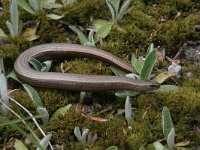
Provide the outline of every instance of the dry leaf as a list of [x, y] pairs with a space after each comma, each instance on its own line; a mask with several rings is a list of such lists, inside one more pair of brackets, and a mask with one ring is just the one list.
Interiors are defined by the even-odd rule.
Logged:
[[98, 122], [105, 122], [109, 120], [105, 119], [93, 116], [89, 115], [84, 115], [86, 114], [81, 113], [82, 116], [91, 120]]

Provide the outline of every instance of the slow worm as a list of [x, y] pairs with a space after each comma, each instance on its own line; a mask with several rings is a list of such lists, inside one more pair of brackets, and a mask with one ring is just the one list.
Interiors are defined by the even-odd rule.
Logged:
[[53, 43], [49, 44], [40, 45], [33, 47], [21, 53], [15, 62], [14, 66], [15, 72], [17, 76], [22, 82], [38, 87], [57, 88], [75, 91], [97, 91], [120, 90], [129, 90], [143, 92], [148, 92], [158, 88], [159, 84], [153, 81], [142, 81], [133, 79], [126, 77], [111, 76], [101, 75], [88, 75], [67, 73], [49, 72], [43, 72], [32, 69], [28, 62], [32, 58], [38, 59], [40, 61], [55, 58], [76, 57], [80, 57], [95, 58], [107, 63], [112, 66], [116, 67], [123, 70], [127, 72], [136, 72], [131, 65], [125, 61], [122, 60], [108, 52], [98, 49], [80, 45], [59, 43]]

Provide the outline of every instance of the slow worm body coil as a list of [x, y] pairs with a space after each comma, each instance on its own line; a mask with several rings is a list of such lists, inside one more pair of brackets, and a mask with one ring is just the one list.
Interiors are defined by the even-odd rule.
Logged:
[[127, 72], [136, 72], [131, 65], [108, 52], [98, 49], [80, 45], [73, 44], [55, 43], [45, 44], [36, 46], [29, 49], [20, 54], [15, 62], [14, 66], [15, 72], [18, 78], [25, 83], [38, 87], [54, 88], [58, 88], [63, 89], [74, 91], [96, 91], [119, 90], [129, 90], [143, 92], [147, 92], [158, 88], [159, 84], [152, 81], [142, 81], [133, 79], [126, 77], [111, 76], [101, 75], [88, 75], [67, 73], [49, 72], [43, 72], [32, 69], [28, 62], [32, 58], [38, 59], [40, 61], [55, 58], [76, 57], [80, 57], [95, 58], [107, 63], [112, 66], [116, 67], [123, 70]]

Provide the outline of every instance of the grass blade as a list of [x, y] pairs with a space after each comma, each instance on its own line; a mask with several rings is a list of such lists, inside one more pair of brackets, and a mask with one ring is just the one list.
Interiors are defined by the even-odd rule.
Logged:
[[156, 49], [155, 49], [151, 52], [150, 53], [147, 57], [144, 63], [144, 65], [141, 72], [141, 78], [140, 76], [141, 80], [149, 80], [150, 79], [150, 75], [156, 62], [156, 58], [157, 60], [156, 55]]
[[13, 26], [14, 34], [14, 35], [18, 35], [19, 34], [18, 30], [19, 32], [18, 28], [19, 30], [19, 15], [18, 8], [16, 0], [12, 0], [11, 5], [10, 11], [11, 17], [11, 22]]
[[171, 117], [171, 115], [168, 108], [166, 107], [164, 107], [162, 111], [162, 118], [163, 132], [165, 136], [166, 140], [167, 139], [169, 132], [170, 134], [171, 128], [173, 128], [173, 123]]
[[34, 11], [28, 4], [25, 0], [17, 0], [17, 4], [23, 9], [31, 14], [35, 15], [35, 12]]
[[127, 12], [128, 8], [130, 5], [132, 0], [126, 0], [122, 5], [120, 9], [119, 13], [117, 17], [118, 20], [122, 19], [122, 18], [125, 14]]

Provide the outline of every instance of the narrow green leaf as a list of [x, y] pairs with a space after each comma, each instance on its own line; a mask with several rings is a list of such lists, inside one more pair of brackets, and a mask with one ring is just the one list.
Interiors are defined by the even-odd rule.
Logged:
[[8, 28], [11, 35], [11, 36], [15, 36], [14, 28], [12, 23], [8, 21], [6, 21], [6, 24]]
[[154, 142], [153, 145], [155, 148], [155, 150], [165, 150], [165, 147], [159, 142]]
[[26, 11], [30, 13], [31, 14], [35, 15], [35, 12], [34, 11], [28, 4], [25, 0], [17, 0], [18, 5]]
[[86, 144], [87, 134], [88, 136], [89, 130], [90, 129], [84, 129], [81, 137], [81, 143]]
[[128, 73], [130, 74], [126, 74], [125, 76], [133, 79], [138, 79], [139, 77], [137, 74], [133, 73]]
[[43, 107], [43, 103], [42, 103], [41, 99], [35, 89], [31, 86], [27, 84], [23, 84], [23, 86], [26, 91], [35, 105], [37, 107]]
[[147, 50], [147, 58], [148, 56], [154, 49], [154, 45], [155, 44], [151, 43]]
[[121, 7], [117, 17], [117, 20], [121, 20], [123, 16], [124, 16], [127, 11], [129, 6], [130, 6], [132, 0], [125, 0]]
[[110, 146], [110, 147], [105, 150], [118, 150], [118, 147], [116, 146]]
[[56, 3], [45, 3], [43, 7], [47, 9], [51, 9], [62, 8], [64, 6], [62, 4]]
[[50, 70], [52, 62], [52, 60], [49, 60], [42, 62], [42, 67], [41, 71], [48, 72]]
[[184, 147], [190, 145], [192, 143], [189, 141], [185, 141], [177, 143], [176, 142], [175, 147]]
[[166, 140], [167, 139], [169, 132], [170, 134], [171, 128], [175, 127], [174, 126], [171, 118], [171, 115], [169, 109], [166, 107], [164, 107], [162, 111], [162, 120], [163, 132], [165, 136]]
[[24, 144], [23, 142], [17, 139], [16, 139], [14, 144], [14, 148], [17, 150], [28, 150], [28, 149]]
[[117, 18], [118, 11], [120, 0], [106, 0], [107, 6], [109, 7], [112, 17], [113, 22], [115, 22], [117, 20], [116, 16]]
[[29, 0], [29, 2], [34, 11], [36, 12], [40, 11], [40, 2], [37, 0]]
[[82, 139], [81, 137], [81, 133], [79, 127], [75, 127], [74, 129], [74, 133], [77, 138], [79, 141], [80, 143]]
[[141, 74], [142, 69], [144, 65], [144, 62], [143, 61], [136, 58], [134, 54], [132, 54], [131, 61], [131, 65], [134, 67], [138, 74]]
[[110, 68], [115, 75], [118, 76], [125, 76], [126, 74], [127, 73], [117, 68], [115, 68], [111, 66]]
[[[7, 89], [8, 90], [6, 77], [5, 76], [3, 73], [0, 73], [0, 97], [4, 104], [5, 103], [8, 107], [9, 105], [9, 97], [7, 95], [7, 91], [8, 93]], [[7, 108], [2, 105], [0, 101], [0, 110], [1, 108], [0, 112], [4, 115], [7, 115], [8, 113], [8, 112]]]
[[73, 105], [69, 104], [68, 105], [60, 108], [55, 111], [51, 118], [51, 120], [55, 119], [59, 116], [64, 116], [66, 113], [67, 115], [67, 113], [72, 106]]
[[97, 30], [96, 29], [95, 40], [98, 41], [100, 39], [104, 38], [108, 36], [110, 32], [112, 27], [112, 23], [108, 22], [110, 23], [103, 25]]
[[11, 71], [7, 76], [7, 78], [11, 78], [19, 82], [20, 84], [21, 82], [21, 80], [20, 82], [16, 75], [14, 71]]
[[160, 88], [156, 90], [152, 91], [153, 92], [173, 92], [177, 91], [179, 87], [174, 85], [160, 85]]
[[154, 50], [151, 52], [150, 53], [146, 59], [144, 63], [144, 65], [141, 72], [141, 80], [149, 80], [150, 79], [150, 75], [156, 62], [156, 58], [157, 60], [156, 55], [156, 50]]
[[18, 35], [19, 34], [18, 30], [19, 32], [18, 28], [19, 30], [19, 15], [18, 8], [16, 0], [12, 0], [11, 5], [10, 11], [11, 15], [11, 22], [13, 26], [14, 34], [14, 35]]
[[[16, 119], [8, 120], [10, 119], [0, 117], [0, 127], [11, 125], [16, 124], [23, 121], [30, 120], [33, 118], [31, 117], [25, 117], [21, 119]], [[40, 115], [36, 115], [36, 116], [33, 117], [37, 119], [38, 118], [44, 117]]]
[[130, 123], [132, 119], [132, 109], [130, 101], [130, 96], [128, 96], [126, 97], [125, 106], [125, 119], [126, 119], [128, 124], [130, 124]]
[[65, 16], [61, 16], [56, 14], [49, 14], [46, 16], [53, 20], [58, 20], [64, 17]]
[[0, 40], [7, 40], [8, 38], [8, 37], [0, 27]]
[[[49, 142], [50, 142], [50, 140], [52, 136], [52, 134], [50, 133], [46, 135], [40, 142], [40, 144], [43, 148], [44, 149], [46, 150]], [[38, 146], [36, 150], [40, 150], [40, 149]]]
[[41, 63], [37, 60], [33, 58], [32, 57], [29, 61], [28, 60], [29, 64], [31, 64], [35, 70], [40, 71], [41, 71], [43, 67], [42, 63]]
[[167, 143], [169, 150], [173, 150], [174, 149], [175, 139], [175, 129], [176, 128], [172, 127], [167, 137]]
[[118, 91], [114, 94], [119, 97], [124, 98], [128, 96], [133, 97], [140, 94], [139, 92], [129, 91], [123, 90], [119, 90], [121, 91]]
[[21, 34], [22, 32], [23, 27], [23, 23], [22, 20], [19, 20], [18, 30], [18, 34]]
[[76, 26], [69, 26], [69, 28], [77, 34], [79, 38], [81, 44], [84, 45], [85, 45], [85, 43], [89, 42], [87, 38], [83, 33], [83, 32], [79, 30]]
[[49, 121], [49, 114], [46, 108], [41, 107], [37, 107], [37, 112], [43, 117], [41, 118], [44, 125], [48, 125]]
[[102, 26], [110, 24], [114, 24], [112, 22], [102, 19], [96, 19], [98, 20], [94, 20], [92, 24], [92, 28], [93, 27], [95, 31], [102, 27]]

